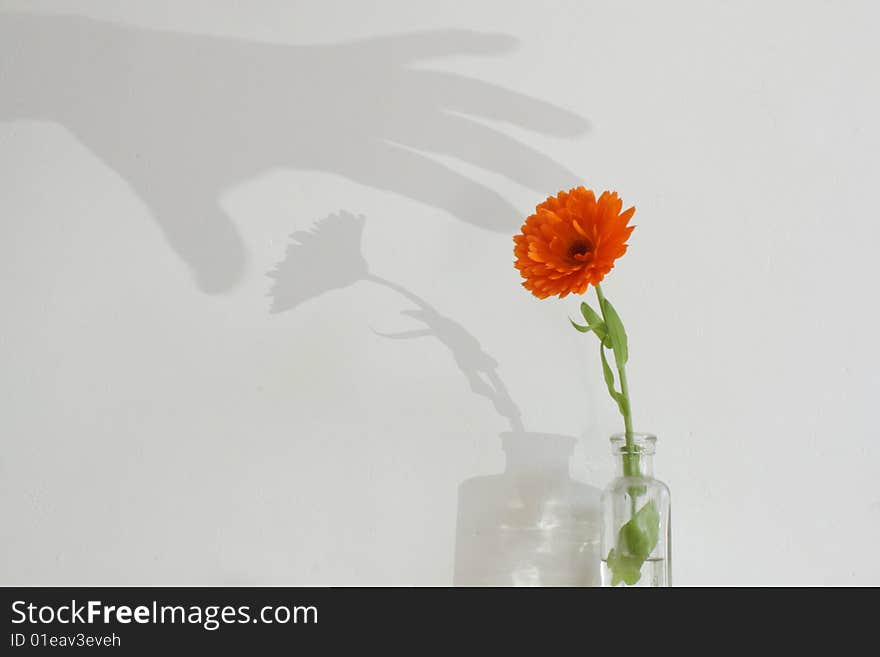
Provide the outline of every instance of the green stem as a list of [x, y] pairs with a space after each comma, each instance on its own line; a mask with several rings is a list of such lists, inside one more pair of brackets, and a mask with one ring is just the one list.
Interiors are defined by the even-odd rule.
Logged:
[[[623, 416], [625, 429], [625, 444], [627, 453], [623, 456], [624, 476], [639, 476], [639, 457], [635, 451], [632, 422], [632, 418], [625, 364], [618, 362], [615, 353], [615, 361], [620, 381], [620, 392], [624, 400]], [[595, 286], [601, 314], [605, 321], [605, 297], [600, 284], [596, 284]]]

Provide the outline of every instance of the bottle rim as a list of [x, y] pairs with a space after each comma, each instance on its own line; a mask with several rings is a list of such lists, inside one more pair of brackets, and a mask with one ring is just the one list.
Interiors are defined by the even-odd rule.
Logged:
[[626, 434], [622, 432], [613, 434], [610, 438], [612, 453], [616, 455], [623, 454], [633, 453], [645, 455], [654, 455], [657, 438], [653, 434], [634, 432], [630, 434], [632, 441], [633, 450], [627, 448]]

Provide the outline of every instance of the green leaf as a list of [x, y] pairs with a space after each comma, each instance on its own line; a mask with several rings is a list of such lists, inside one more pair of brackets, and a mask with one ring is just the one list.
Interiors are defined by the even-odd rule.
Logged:
[[583, 326], [576, 323], [572, 320], [569, 318], [570, 322], [574, 328], [580, 332], [585, 333], [590, 332], [591, 328], [588, 326]]
[[618, 554], [614, 548], [609, 553], [606, 561], [608, 566], [612, 573], [612, 586], [616, 586], [622, 581], [628, 585], [632, 585], [637, 583], [641, 577], [641, 566], [643, 562], [637, 558]]
[[656, 546], [659, 538], [659, 514], [655, 504], [653, 499], [647, 503], [621, 527], [618, 537], [618, 548], [624, 555], [641, 557], [643, 560], [647, 558]]
[[610, 395], [617, 403], [621, 414], [625, 416], [627, 413], [627, 400], [622, 394], [615, 389], [615, 382], [614, 375], [605, 355], [605, 343], [600, 344], [600, 354], [602, 363], [604, 379]]
[[581, 311], [584, 318], [590, 326], [600, 325], [604, 323], [600, 315], [593, 310], [586, 302], [582, 302], [580, 306]]
[[587, 322], [587, 326], [583, 327], [575, 324], [575, 328], [582, 332], [592, 331], [596, 334], [600, 341], [604, 341], [607, 336], [607, 330], [604, 322], [598, 314], [584, 302], [581, 303], [581, 313]]
[[623, 325], [622, 321], [609, 300], [604, 298], [602, 307], [608, 334], [611, 339], [611, 346], [614, 352], [617, 365], [621, 367], [626, 364], [628, 357], [627, 337]]
[[600, 353], [603, 369], [603, 374], [608, 390], [612, 397], [616, 398], [617, 392], [614, 386], [614, 375], [605, 356], [604, 344], [600, 344]]
[[600, 321], [599, 324], [593, 324], [589, 326], [597, 336], [601, 342], [610, 342], [607, 336], [607, 332], [606, 328], [605, 323]]
[[622, 526], [618, 534], [616, 547], [610, 551], [606, 560], [607, 565], [612, 572], [612, 585], [616, 585], [622, 581], [629, 585], [637, 583], [641, 577], [641, 568], [656, 546], [659, 540], [660, 518], [655, 503], [651, 500], [632, 516], [629, 521]]

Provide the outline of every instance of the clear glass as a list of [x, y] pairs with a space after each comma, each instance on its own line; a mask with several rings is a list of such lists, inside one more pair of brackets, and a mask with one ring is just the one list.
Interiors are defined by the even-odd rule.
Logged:
[[603, 586], [671, 587], [671, 549], [670, 494], [668, 487], [653, 476], [653, 457], [657, 438], [653, 435], [632, 433], [628, 442], [624, 433], [611, 436], [612, 452], [616, 457], [617, 476], [603, 491], [601, 501], [602, 520], [601, 525], [601, 577]]

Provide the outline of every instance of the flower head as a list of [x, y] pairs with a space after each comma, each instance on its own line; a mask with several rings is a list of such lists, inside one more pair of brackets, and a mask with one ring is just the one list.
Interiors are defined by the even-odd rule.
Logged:
[[516, 258], [515, 265], [524, 279], [523, 286], [541, 299], [556, 295], [562, 298], [571, 293], [583, 294], [589, 285], [597, 285], [613, 267], [615, 260], [626, 253], [626, 242], [635, 227], [627, 225], [635, 210], [634, 206], [621, 213], [622, 203], [616, 192], [603, 192], [597, 200], [592, 190], [578, 187], [549, 198], [537, 206], [535, 214], [528, 217], [519, 234], [514, 237]]

